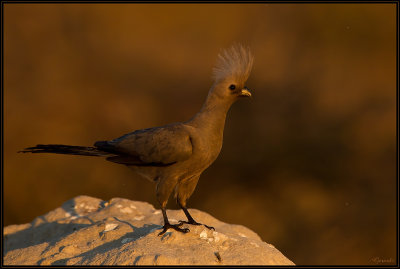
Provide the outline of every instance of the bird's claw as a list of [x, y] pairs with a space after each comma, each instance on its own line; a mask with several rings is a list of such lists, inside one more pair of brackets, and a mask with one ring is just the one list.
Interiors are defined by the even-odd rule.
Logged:
[[203, 224], [205, 227], [211, 230], [215, 231], [215, 228], [214, 227]]
[[202, 225], [211, 230], [215, 231], [215, 228], [211, 226], [206, 225], [201, 223], [199, 223], [195, 221], [181, 221], [183, 220], [179, 221], [179, 222], [178, 226], [182, 226], [184, 224], [198, 225]]
[[202, 224], [195, 221], [190, 222], [192, 221], [186, 221], [180, 220], [178, 226], [182, 226], [184, 224], [198, 225], [202, 225]]
[[188, 233], [190, 230], [187, 228], [180, 228], [178, 227], [182, 225], [181, 224], [173, 225], [168, 223], [163, 226], [163, 230], [157, 235], [159, 236], [163, 235], [167, 230], [171, 228], [172, 229], [176, 230], [176, 231], [184, 233]]

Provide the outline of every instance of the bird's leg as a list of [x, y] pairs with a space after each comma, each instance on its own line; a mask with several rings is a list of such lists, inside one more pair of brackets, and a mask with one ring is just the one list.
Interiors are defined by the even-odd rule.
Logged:
[[215, 230], [214, 227], [209, 226], [196, 222], [193, 218], [188, 211], [186, 207], [186, 202], [193, 192], [197, 184], [200, 175], [196, 175], [186, 180], [179, 183], [176, 188], [176, 199], [177, 203], [181, 208], [184, 212], [188, 220], [189, 221], [180, 221], [179, 225], [183, 225], [184, 223], [188, 224], [197, 225], [203, 225], [207, 228], [210, 229]]
[[215, 230], [215, 228], [211, 226], [206, 225], [201, 223], [196, 222], [190, 214], [185, 206], [181, 205], [182, 204], [178, 202], [178, 203], [184, 212], [188, 220], [189, 221], [179, 221], [179, 226], [183, 225], [184, 223], [188, 224], [197, 225], [202, 225], [211, 230]]
[[170, 224], [166, 213], [166, 207], [168, 200], [169, 197], [172, 191], [176, 184], [175, 180], [172, 179], [174, 178], [164, 178], [157, 181], [156, 192], [158, 202], [160, 203], [163, 216], [164, 224], [163, 229], [158, 235], [162, 235], [170, 228], [180, 232], [185, 233], [189, 232], [189, 229], [185, 228], [184, 229], [180, 228], [179, 229], [179, 225], [174, 225]]
[[162, 211], [164, 222], [163, 230], [158, 234], [159, 236], [164, 234], [169, 228], [171, 228], [177, 231], [184, 233], [186, 233], [190, 231], [188, 228], [180, 228], [178, 227], [182, 225], [180, 224], [175, 224], [177, 225], [170, 224], [167, 216], [165, 207], [162, 207]]

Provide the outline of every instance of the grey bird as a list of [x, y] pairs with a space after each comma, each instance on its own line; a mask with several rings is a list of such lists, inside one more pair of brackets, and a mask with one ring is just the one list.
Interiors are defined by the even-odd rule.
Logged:
[[[22, 150], [23, 153], [50, 153], [105, 157], [109, 161], [127, 166], [142, 176], [156, 183], [156, 196], [162, 211], [164, 222], [163, 228], [159, 235], [163, 234], [170, 228], [183, 233], [189, 232], [189, 228], [180, 228], [183, 223], [194, 225], [203, 225], [211, 230], [215, 228], [196, 222], [191, 216], [186, 206], [187, 201], [194, 191], [202, 172], [214, 162], [219, 154], [222, 147], [224, 126], [227, 113], [232, 104], [241, 97], [250, 97], [251, 93], [245, 84], [250, 74], [254, 58], [249, 48], [236, 44], [222, 51], [218, 56], [217, 62], [213, 70], [213, 76], [214, 82], [200, 111], [188, 121], [169, 124], [164, 126], [138, 130], [109, 141], [96, 141], [93, 147], [74, 146], [54, 144], [39, 145]], [[187, 217], [187, 221], [180, 221], [179, 224], [174, 225], [169, 222], [166, 211], [167, 202], [173, 191], [177, 202]]]

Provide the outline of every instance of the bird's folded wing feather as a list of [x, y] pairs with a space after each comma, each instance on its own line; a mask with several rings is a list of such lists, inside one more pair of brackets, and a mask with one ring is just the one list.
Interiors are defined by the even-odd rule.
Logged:
[[171, 164], [188, 159], [192, 153], [192, 145], [189, 133], [179, 124], [169, 125], [163, 127], [159, 127], [140, 130], [127, 134], [119, 138], [109, 141], [102, 141], [96, 142], [95, 147], [115, 153], [119, 156], [108, 158], [108, 160], [129, 165], [150, 165], [161, 166]]

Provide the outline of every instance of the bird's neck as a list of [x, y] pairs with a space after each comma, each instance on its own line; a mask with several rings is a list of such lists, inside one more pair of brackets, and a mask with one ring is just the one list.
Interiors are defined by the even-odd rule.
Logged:
[[216, 134], [222, 135], [225, 123], [226, 116], [229, 109], [232, 104], [232, 100], [227, 100], [222, 98], [218, 96], [211, 90], [208, 95], [205, 102], [202, 107], [200, 111], [189, 121], [192, 126], [199, 128], [205, 128]]

